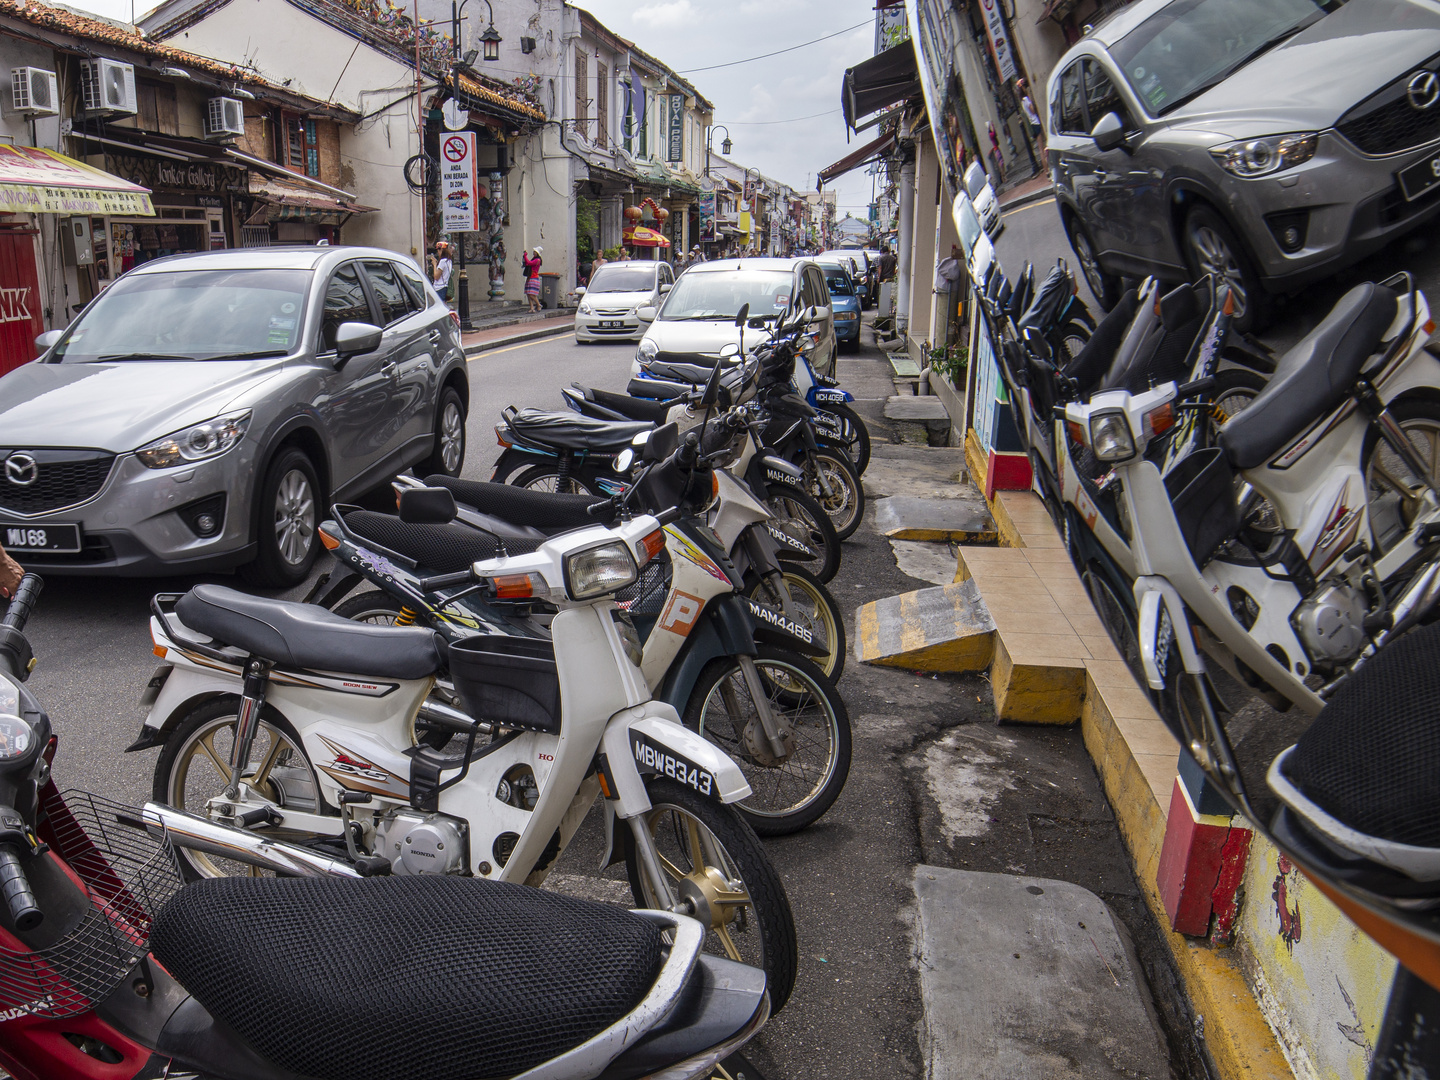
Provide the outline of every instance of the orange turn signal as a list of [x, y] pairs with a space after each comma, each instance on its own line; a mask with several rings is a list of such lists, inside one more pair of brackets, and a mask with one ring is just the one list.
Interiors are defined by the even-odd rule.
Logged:
[[164, 646], [156, 644], [151, 648], [154, 655], [161, 659], [165, 659], [168, 654], [168, 649]]
[[663, 530], [656, 530], [642, 539], [641, 544], [645, 553], [645, 563], [655, 558], [664, 549], [665, 543]]
[[1175, 421], [1172, 403], [1167, 402], [1146, 415], [1146, 421], [1150, 427], [1152, 435], [1160, 435], [1174, 426]]
[[318, 530], [319, 536], [324, 547], [328, 550], [336, 550], [340, 545], [339, 539], [331, 535], [322, 528]]
[[501, 575], [494, 578], [497, 599], [514, 599], [527, 598], [533, 596], [533, 587], [529, 574]]
[[1068, 432], [1071, 440], [1077, 444], [1086, 446], [1085, 429], [1081, 424], [1073, 420], [1066, 422]]

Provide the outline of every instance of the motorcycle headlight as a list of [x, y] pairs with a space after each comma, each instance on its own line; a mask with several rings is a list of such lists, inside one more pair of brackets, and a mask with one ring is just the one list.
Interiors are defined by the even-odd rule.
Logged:
[[229, 451], [241, 440], [251, 418], [249, 410], [216, 418], [187, 428], [141, 447], [135, 451], [137, 458], [147, 467], [159, 469], [210, 459]]
[[637, 354], [637, 358], [642, 364], [653, 359], [657, 356], [659, 351], [658, 346], [654, 340], [647, 337], [642, 340], [639, 345]]
[[579, 601], [615, 592], [635, 582], [638, 577], [638, 568], [634, 557], [625, 542], [618, 540], [572, 554], [565, 559], [564, 568], [566, 591], [572, 600]]
[[1308, 132], [1240, 141], [1213, 148], [1209, 151], [1219, 164], [1233, 175], [1243, 178], [1260, 177], [1302, 164], [1313, 156], [1318, 146], [1318, 133]]
[[1106, 462], [1123, 460], [1134, 455], [1135, 445], [1128, 421], [1123, 413], [1119, 412], [1098, 413], [1090, 419], [1091, 448], [1097, 458]]

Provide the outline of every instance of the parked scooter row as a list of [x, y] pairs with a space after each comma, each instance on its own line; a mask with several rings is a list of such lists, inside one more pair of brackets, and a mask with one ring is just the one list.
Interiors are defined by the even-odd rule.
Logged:
[[[714, 912], [680, 913], [680, 902], [632, 912], [510, 884], [431, 874], [363, 878], [353, 865], [251, 831], [261, 822], [236, 813], [227, 824], [151, 804], [140, 815], [82, 792], [59, 793], [53, 776], [58, 740], [43, 705], [23, 684], [33, 657], [23, 630], [41, 583], [25, 577], [0, 626], [0, 1014], [0, 1066], [19, 1080], [187, 1076], [263, 1080], [502, 1076], [583, 1080], [655, 1075], [702, 1077], [755, 1034], [770, 1014], [771, 988], [763, 971], [702, 953]], [[626, 746], [609, 775], [631, 806], [654, 794], [632, 838], [651, 837], [657, 862], [661, 840], [643, 826], [675, 802], [690, 806], [679, 779], [642, 781]], [[285, 878], [230, 877], [182, 886], [171, 842], [291, 875]], [[326, 648], [354, 656], [358, 626], [341, 621], [342, 629], [310, 626], [287, 641], [313, 661], [333, 661]], [[188, 598], [224, 616], [226, 632], [255, 633], [254, 610], [216, 592]], [[376, 667], [415, 666], [434, 645], [403, 629], [389, 632], [394, 658]], [[282, 619], [245, 665], [264, 667], [277, 689], [294, 669], [291, 659], [269, 666]], [[740, 778], [715, 762], [711, 782], [732, 794]], [[325, 784], [325, 794], [343, 805], [362, 785]], [[737, 904], [737, 889], [714, 887], [718, 904]], [[693, 827], [697, 854], [716, 838]], [[580, 605], [571, 612], [582, 622], [604, 618]], [[642, 719], [626, 734], [645, 739]], [[214, 653], [236, 651], [211, 640]]]

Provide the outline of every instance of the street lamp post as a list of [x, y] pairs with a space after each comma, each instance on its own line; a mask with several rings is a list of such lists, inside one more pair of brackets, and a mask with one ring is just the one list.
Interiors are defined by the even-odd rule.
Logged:
[[707, 149], [705, 175], [710, 177], [710, 171], [713, 137], [716, 130], [725, 130], [725, 136], [721, 145], [722, 154], [727, 156], [731, 153], [733, 145], [728, 129], [723, 125], [711, 125], [707, 132], [706, 149]]
[[[459, 247], [457, 310], [462, 331], [474, 329], [471, 318], [465, 239], [462, 231]], [[469, 0], [452, 1], [452, 51], [455, 62], [454, 90], [459, 94], [458, 68], [471, 66], [478, 55], [475, 49], [461, 54], [460, 28], [463, 11]], [[501, 37], [493, 25], [493, 8], [489, 0], [483, 0], [490, 18], [487, 28], [481, 35], [485, 62], [498, 60]]]

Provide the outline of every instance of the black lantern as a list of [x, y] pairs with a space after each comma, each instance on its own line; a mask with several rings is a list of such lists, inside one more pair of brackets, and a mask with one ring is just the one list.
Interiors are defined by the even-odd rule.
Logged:
[[501, 36], [496, 30], [492, 22], [481, 35], [481, 40], [483, 48], [483, 59], [488, 62], [499, 60], [499, 46], [502, 40]]
[[722, 153], [727, 156], [731, 154], [733, 146], [733, 141], [727, 136], [722, 141]]

